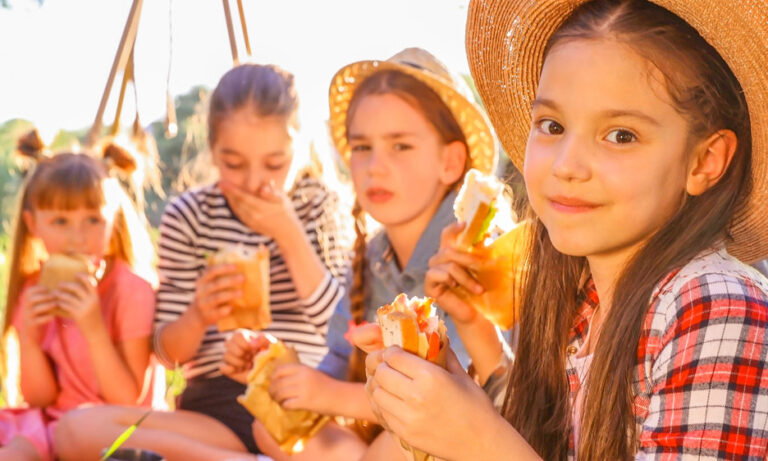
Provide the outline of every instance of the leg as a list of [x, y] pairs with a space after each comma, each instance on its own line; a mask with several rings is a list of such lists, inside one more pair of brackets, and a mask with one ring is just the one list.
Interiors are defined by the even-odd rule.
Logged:
[[0, 448], [0, 461], [36, 461], [40, 460], [40, 456], [33, 444], [24, 437], [16, 436], [7, 444], [1, 447]]
[[[179, 460], [191, 460], [248, 459], [249, 455], [241, 441], [226, 427], [215, 419], [192, 412], [180, 411], [176, 412], [152, 412], [126, 442], [123, 446], [146, 448], [162, 454], [168, 461]], [[97, 459], [103, 449], [107, 447], [128, 427], [133, 424], [146, 412], [146, 408], [111, 406], [96, 406], [77, 410], [65, 414], [59, 422], [55, 432], [54, 446], [57, 454], [62, 460]]]
[[358, 461], [368, 447], [359, 437], [350, 430], [333, 423], [329, 423], [314, 436], [308, 440], [303, 451], [290, 456], [285, 454], [260, 422], [255, 421], [253, 425], [254, 438], [262, 452], [269, 456], [275, 461], [354, 461]]
[[372, 443], [367, 451], [360, 461], [410, 461], [412, 456], [408, 453], [401, 447], [399, 442], [389, 433], [385, 431], [380, 434]]

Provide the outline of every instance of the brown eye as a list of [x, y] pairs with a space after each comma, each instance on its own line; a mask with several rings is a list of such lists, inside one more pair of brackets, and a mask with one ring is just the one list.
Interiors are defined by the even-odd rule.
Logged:
[[626, 144], [631, 143], [637, 140], [637, 138], [635, 134], [627, 130], [621, 129], [611, 131], [606, 138], [610, 142], [620, 144]]
[[564, 133], [564, 127], [558, 123], [552, 120], [543, 120], [538, 123], [540, 129], [543, 133], [551, 135], [560, 135]]

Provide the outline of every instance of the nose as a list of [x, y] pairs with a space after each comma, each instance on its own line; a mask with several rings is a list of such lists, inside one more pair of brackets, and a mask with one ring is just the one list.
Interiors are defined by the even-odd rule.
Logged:
[[369, 175], [374, 176], [379, 176], [385, 173], [387, 169], [386, 160], [386, 156], [382, 149], [374, 147], [371, 151], [369, 158], [368, 165], [368, 171]]
[[588, 157], [589, 145], [579, 140], [577, 136], [565, 136], [563, 140], [559, 143], [559, 149], [556, 154], [552, 167], [552, 172], [554, 176], [561, 180], [570, 182], [575, 181], [586, 181], [590, 179], [591, 175], [591, 170]]
[[258, 194], [259, 189], [265, 182], [262, 172], [258, 170], [250, 170], [244, 182], [244, 189], [249, 193], [254, 195]]

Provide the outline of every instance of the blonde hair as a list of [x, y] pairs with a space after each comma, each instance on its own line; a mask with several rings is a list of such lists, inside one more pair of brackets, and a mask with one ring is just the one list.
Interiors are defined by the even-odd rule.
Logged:
[[[154, 285], [156, 284], [156, 275], [154, 271], [154, 250], [143, 217], [143, 212], [137, 209], [117, 180], [109, 175], [104, 162], [87, 154], [61, 153], [46, 158], [34, 153], [39, 160], [24, 182], [17, 207], [10, 256], [10, 271], [2, 332], [6, 332], [15, 312], [25, 280], [39, 270], [47, 255], [42, 243], [33, 237], [22, 217], [23, 213], [39, 209], [53, 209], [70, 210], [82, 207], [99, 209], [105, 206], [116, 211], [108, 255], [124, 261], [138, 274]], [[114, 156], [114, 146], [108, 145], [110, 155]]]

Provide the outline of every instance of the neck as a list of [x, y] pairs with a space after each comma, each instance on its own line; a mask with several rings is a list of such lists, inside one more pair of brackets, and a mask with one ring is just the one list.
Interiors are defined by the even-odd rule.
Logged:
[[614, 291], [617, 282], [632, 257], [640, 248], [645, 242], [639, 242], [629, 247], [603, 254], [587, 256], [590, 272], [596, 288], [600, 305], [601, 314], [599, 318], [604, 318], [611, 308]]
[[443, 201], [444, 193], [418, 216], [406, 222], [395, 225], [386, 226], [385, 231], [396, 256], [398, 264], [401, 270], [406, 267], [416, 247], [421, 236]]

